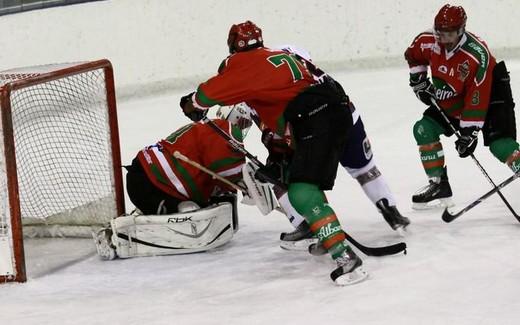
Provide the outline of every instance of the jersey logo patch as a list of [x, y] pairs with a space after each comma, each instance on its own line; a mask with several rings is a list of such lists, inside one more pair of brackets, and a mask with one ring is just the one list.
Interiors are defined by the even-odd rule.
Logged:
[[469, 63], [467, 60], [462, 63], [463, 64], [458, 64], [457, 69], [458, 75], [458, 79], [461, 81], [465, 81], [469, 74]]
[[443, 65], [440, 65], [438, 69], [438, 71], [444, 74], [448, 73], [447, 72], [447, 67]]

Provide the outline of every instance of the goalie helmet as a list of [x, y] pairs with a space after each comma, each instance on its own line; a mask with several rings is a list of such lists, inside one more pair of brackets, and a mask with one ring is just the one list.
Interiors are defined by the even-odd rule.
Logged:
[[233, 24], [230, 29], [227, 41], [230, 53], [240, 52], [263, 46], [262, 32], [260, 28], [252, 22], [248, 20], [248, 21], [238, 24]]
[[242, 139], [245, 138], [249, 130], [252, 125], [251, 110], [247, 104], [243, 103], [238, 104], [229, 106], [222, 106], [217, 110], [216, 114], [217, 118], [224, 119], [228, 121], [233, 125], [240, 129], [242, 133]]
[[452, 6], [447, 4], [443, 6], [435, 17], [434, 21], [434, 25], [435, 35], [440, 42], [441, 43], [451, 43], [458, 40], [458, 38], [462, 36], [465, 31], [465, 27], [467, 18], [465, 11], [462, 6]]

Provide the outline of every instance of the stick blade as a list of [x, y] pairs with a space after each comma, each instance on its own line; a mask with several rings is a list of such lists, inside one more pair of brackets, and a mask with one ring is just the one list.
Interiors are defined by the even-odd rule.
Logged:
[[446, 207], [442, 215], [442, 220], [447, 223], [449, 223], [456, 219], [457, 217], [456, 215], [452, 215], [448, 210]]

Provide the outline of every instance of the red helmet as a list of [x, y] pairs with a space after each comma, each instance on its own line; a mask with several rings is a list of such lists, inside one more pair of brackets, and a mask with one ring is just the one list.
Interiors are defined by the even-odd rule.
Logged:
[[262, 32], [261, 29], [252, 22], [248, 20], [247, 22], [232, 25], [229, 32], [228, 39], [227, 43], [228, 43], [230, 53], [232, 53], [249, 50], [249, 49], [263, 46]]
[[435, 17], [434, 23], [434, 27], [436, 31], [458, 31], [461, 36], [464, 30], [467, 18], [466, 14], [462, 6], [451, 6], [449, 3], [443, 6]]

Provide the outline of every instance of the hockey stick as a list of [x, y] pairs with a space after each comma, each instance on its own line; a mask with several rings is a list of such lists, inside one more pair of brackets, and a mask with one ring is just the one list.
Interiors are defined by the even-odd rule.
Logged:
[[174, 157], [183, 161], [195, 167], [208, 174], [214, 178], [243, 193], [254, 200], [255, 204], [264, 216], [268, 214], [275, 209], [276, 205], [276, 200], [274, 198], [270, 188], [267, 190], [260, 186], [256, 186], [250, 189], [244, 175], [244, 182], [247, 187], [243, 187], [228, 180], [214, 172], [194, 161], [185, 156], [178, 151], [175, 151], [173, 155]]
[[185, 156], [178, 151], [175, 151], [173, 155], [174, 157], [183, 161], [199, 169], [208, 174], [214, 178], [239, 191], [241, 191], [247, 193], [247, 189], [240, 186], [226, 179], [214, 172], [194, 161]]
[[[365, 254], [369, 256], [380, 256], [393, 255], [403, 251], [406, 255], [406, 243], [402, 242], [386, 246], [374, 247], [368, 247], [358, 242], [348, 234], [344, 232], [346, 236], [346, 240]], [[228, 134], [212, 121], [206, 117], [201, 120], [210, 126], [230, 144], [233, 148], [242, 153], [260, 168], [265, 166], [259, 161], [257, 157], [248, 152], [241, 144], [229, 136]], [[283, 190], [287, 191], [285, 184], [284, 184], [278, 180], [272, 178], [268, 175], [262, 175], [266, 180]]]
[[368, 256], [372, 256], [377, 257], [383, 256], [394, 255], [403, 252], [406, 256], [407, 252], [407, 246], [405, 242], [401, 242], [385, 246], [373, 247], [366, 246], [356, 241], [352, 236], [345, 232], [346, 240], [349, 242], [363, 253]]
[[442, 220], [448, 223], [454, 220], [486, 199], [510, 183], [520, 176], [520, 172], [514, 174], [510, 177], [488, 192], [483, 195], [479, 198], [471, 203], [459, 212], [452, 214], [449, 212], [447, 208], [443, 211]]
[[[502, 200], [513, 215], [517, 220], [520, 223], [520, 215], [518, 215], [512, 207], [504, 196], [500, 191], [500, 190], [488, 174], [480, 163], [476, 158], [472, 152], [470, 156], [482, 173], [493, 187], [494, 192], [498, 193]], [[450, 127], [458, 139], [462, 138], [461, 137], [460, 132], [457, 130], [455, 128], [446, 115], [442, 109], [434, 98], [431, 99], [432, 104], [436, 107], [445, 121]]]
[[[210, 119], [205, 116], [201, 121], [207, 124], [229, 143], [233, 149], [234, 149], [245, 155], [248, 158], [256, 165], [259, 167], [265, 167], [259, 159], [246, 150], [242, 144], [230, 136]], [[259, 171], [266, 180], [270, 183], [277, 186], [284, 188], [286, 184], [284, 184], [278, 180], [273, 178], [266, 174]]]

